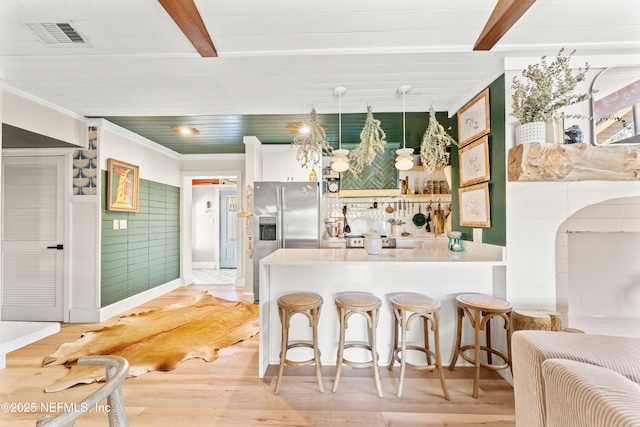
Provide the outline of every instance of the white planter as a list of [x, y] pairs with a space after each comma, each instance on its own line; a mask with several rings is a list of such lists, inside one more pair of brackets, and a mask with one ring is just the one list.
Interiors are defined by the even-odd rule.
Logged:
[[546, 130], [545, 122], [532, 122], [528, 123], [522, 124], [516, 127], [515, 132], [516, 140], [516, 144], [521, 144], [534, 142], [543, 143], [545, 142], [545, 138]]

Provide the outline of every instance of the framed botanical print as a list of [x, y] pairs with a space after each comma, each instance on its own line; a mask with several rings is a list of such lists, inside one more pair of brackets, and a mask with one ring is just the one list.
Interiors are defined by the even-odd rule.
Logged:
[[463, 147], [473, 141], [490, 132], [489, 88], [487, 88], [462, 108], [458, 112], [458, 146]]
[[467, 145], [459, 150], [459, 163], [460, 185], [462, 187], [481, 182], [488, 181], [490, 178], [489, 151], [488, 137], [486, 135], [481, 138]]
[[459, 197], [460, 221], [460, 225], [464, 226], [486, 228], [490, 228], [490, 203], [488, 183], [484, 183], [458, 189]]
[[113, 159], [108, 159], [107, 164], [107, 210], [118, 211], [127, 211], [138, 212], [139, 187], [139, 167]]

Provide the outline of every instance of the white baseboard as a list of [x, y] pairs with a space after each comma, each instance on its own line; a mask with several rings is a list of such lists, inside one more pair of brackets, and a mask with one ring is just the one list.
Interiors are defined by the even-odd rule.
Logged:
[[244, 277], [242, 278], [237, 278], [235, 282], [235, 286], [239, 288], [244, 288], [245, 286], [245, 279]]
[[110, 305], [106, 307], [99, 309], [99, 321], [101, 322], [124, 312], [132, 309], [151, 300], [167, 293], [184, 285], [184, 280], [180, 278], [159, 286]]
[[242, 301], [245, 302], [254, 303], [255, 299], [254, 293], [253, 292], [249, 293], [250, 292], [245, 292], [242, 297]]
[[71, 309], [69, 317], [69, 323], [96, 323], [100, 322], [100, 309], [89, 309], [84, 308], [80, 309]]
[[218, 269], [218, 263], [216, 262], [193, 262], [192, 265], [192, 269]]

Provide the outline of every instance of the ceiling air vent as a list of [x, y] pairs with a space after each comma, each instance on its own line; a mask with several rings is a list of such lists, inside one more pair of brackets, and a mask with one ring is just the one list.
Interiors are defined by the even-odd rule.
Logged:
[[73, 26], [70, 22], [64, 22], [62, 23], [27, 23], [27, 25], [47, 46], [87, 46], [89, 45], [87, 41]]

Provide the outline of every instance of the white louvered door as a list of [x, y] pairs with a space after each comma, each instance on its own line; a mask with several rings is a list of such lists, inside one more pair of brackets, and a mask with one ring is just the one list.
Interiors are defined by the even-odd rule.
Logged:
[[64, 158], [60, 156], [27, 158], [6, 156], [2, 158], [3, 167], [2, 190], [2, 303], [1, 314], [2, 320], [63, 321], [63, 272], [64, 252], [61, 246], [63, 242], [64, 209], [63, 176]]

